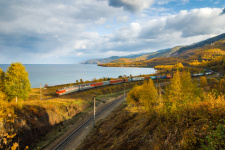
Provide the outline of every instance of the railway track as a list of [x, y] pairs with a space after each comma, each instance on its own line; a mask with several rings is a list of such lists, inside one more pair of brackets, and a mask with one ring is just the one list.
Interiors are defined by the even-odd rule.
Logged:
[[[94, 116], [92, 116], [83, 123], [68, 136], [60, 143], [53, 149], [56, 150], [62, 150], [74, 139], [87, 127], [92, 123], [93, 123], [94, 119]], [[106, 106], [96, 113], [95, 117], [96, 119], [102, 114], [114, 105], [120, 101], [125, 101], [124, 98], [125, 97], [121, 97], [116, 100], [112, 102]]]

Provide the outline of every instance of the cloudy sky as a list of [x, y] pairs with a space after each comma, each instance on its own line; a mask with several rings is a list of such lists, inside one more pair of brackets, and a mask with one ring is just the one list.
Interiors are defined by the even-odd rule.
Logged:
[[111, 56], [120, 56], [145, 52], [151, 52], [162, 49], [169, 48], [179, 45], [184, 45], [194, 43], [225, 32], [225, 0], [46, 0], [0, 0], [0, 64], [6, 64], [18, 61], [24, 64], [72, 64], [81, 62], [91, 58], [103, 58]]

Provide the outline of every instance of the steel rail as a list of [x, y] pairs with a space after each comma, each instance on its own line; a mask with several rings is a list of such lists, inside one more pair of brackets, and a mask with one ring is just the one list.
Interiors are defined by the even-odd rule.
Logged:
[[[53, 149], [55, 150], [62, 150], [76, 137], [89, 125], [93, 122], [94, 118], [94, 116], [92, 116], [88, 119], [77, 128], [68, 136], [60, 143]], [[95, 117], [97, 118], [98, 117], [105, 111], [111, 107], [118, 102], [125, 99], [124, 98], [123, 96], [122, 98], [118, 98], [118, 99], [112, 102], [106, 106], [96, 113]]]

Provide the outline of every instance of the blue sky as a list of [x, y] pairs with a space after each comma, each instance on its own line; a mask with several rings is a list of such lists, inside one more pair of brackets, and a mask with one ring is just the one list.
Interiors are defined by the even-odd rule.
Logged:
[[179, 45], [185, 45], [194, 43], [220, 34], [225, 33], [225, 0], [75, 0], [69, 0], [65, 1], [57, 0], [18, 0], [12, 0], [8, 1], [2, 0], [0, 4], [0, 63], [3, 64], [19, 61], [25, 64], [70, 64], [78, 63], [93, 58], [103, 58], [113, 56], [120, 56], [145, 52], [151, 52], [162, 49], [169, 48]]

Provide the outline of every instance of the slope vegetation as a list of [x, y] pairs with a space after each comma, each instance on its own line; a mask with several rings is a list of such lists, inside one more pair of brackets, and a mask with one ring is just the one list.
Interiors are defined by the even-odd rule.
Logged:
[[127, 104], [123, 105], [95, 128], [92, 132], [84, 141], [80, 146], [79, 149], [117, 149], [121, 150], [128, 149], [225, 149], [224, 137], [225, 131], [225, 121], [223, 117], [225, 114], [225, 99], [223, 94], [218, 94], [218, 92], [224, 93], [224, 91], [221, 87], [225, 85], [225, 79], [221, 79], [219, 83], [213, 82], [217, 80], [213, 77], [207, 87], [207, 80], [204, 84], [200, 82], [201, 87], [198, 87], [196, 81], [193, 82], [189, 74], [184, 72], [181, 75], [178, 71], [171, 80], [171, 84], [168, 88], [164, 89], [165, 93], [161, 95], [161, 90], [157, 90], [152, 83], [152, 81], [144, 83], [143, 85], [134, 87], [129, 93], [127, 97]]

